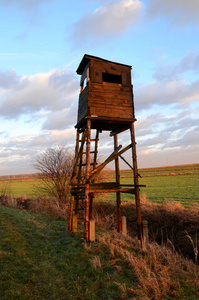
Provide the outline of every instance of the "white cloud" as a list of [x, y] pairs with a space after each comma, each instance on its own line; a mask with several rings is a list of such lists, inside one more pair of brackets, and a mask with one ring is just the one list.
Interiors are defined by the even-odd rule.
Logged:
[[166, 0], [168, 1], [162, 0], [150, 0], [148, 6], [147, 15], [149, 18], [160, 17], [165, 16], [172, 20], [172, 23], [178, 26], [183, 26], [190, 23], [195, 23], [199, 26], [199, 17], [198, 19], [199, 11], [199, 1], [197, 0]]
[[12, 70], [0, 70], [0, 89], [3, 89], [10, 88], [17, 85], [19, 82], [21, 77], [17, 75], [15, 70], [14, 69]]
[[148, 85], [143, 86], [138, 88], [135, 92], [136, 110], [145, 110], [150, 108], [156, 105], [161, 106], [164, 110], [163, 105], [167, 106], [170, 105], [185, 106], [193, 102], [197, 102], [199, 98], [199, 80], [190, 84], [184, 81], [179, 81], [161, 82], [155, 81]]
[[174, 64], [173, 63], [165, 64], [161, 65], [156, 71], [153, 76], [157, 80], [169, 80], [169, 81], [182, 77], [183, 74], [188, 71], [198, 72], [199, 68], [199, 54], [192, 51], [189, 51], [178, 63]]
[[55, 131], [43, 130], [40, 134], [24, 135], [20, 135], [8, 138], [5, 142], [1, 142], [0, 146], [1, 150], [0, 165], [0, 175], [13, 174], [20, 174], [31, 173], [36, 172], [33, 166], [33, 164], [39, 154], [43, 151], [50, 147], [57, 146], [57, 145], [64, 146], [65, 145], [73, 151], [74, 150], [75, 132], [74, 127], [69, 129]]
[[75, 135], [75, 131], [74, 127], [77, 113], [77, 100], [79, 92], [79, 81], [74, 72], [67, 70], [61, 70], [57, 69], [46, 73], [41, 73], [31, 76], [18, 76], [15, 71], [6, 71], [0, 73], [0, 81], [2, 89], [0, 96], [0, 115], [2, 123], [0, 148], [1, 158], [0, 174], [10, 173], [11, 174], [33, 172], [32, 166], [32, 162], [35, 156], [41, 151], [49, 147], [57, 145], [65, 145], [74, 148]]
[[74, 25], [73, 37], [76, 43], [82, 43], [83, 40], [84, 43], [91, 38], [97, 40], [103, 38], [110, 38], [119, 36], [133, 24], [139, 19], [143, 5], [141, 1], [137, 0], [118, 0], [114, 1], [110, 1], [106, 2], [101, 6], [94, 11], [90, 12], [81, 19], [76, 23]]
[[44, 123], [42, 127], [42, 129], [55, 130], [61, 130], [67, 127], [67, 126], [71, 126], [71, 124], [76, 124], [76, 119], [77, 107], [74, 113], [71, 111], [71, 107], [67, 107], [69, 108], [65, 108], [60, 111], [51, 113], [47, 117], [47, 119]]
[[67, 70], [63, 71], [58, 70], [54, 70], [48, 73], [42, 73], [27, 77], [22, 77], [16, 81], [17, 76], [15, 74], [14, 79], [10, 75], [10, 81], [8, 80], [4, 82], [4, 86], [15, 85], [10, 88], [4, 89], [4, 93], [0, 102], [0, 115], [5, 118], [10, 119], [19, 117], [22, 114], [38, 114], [41, 110], [45, 110], [51, 112], [59, 111], [63, 109], [69, 108], [72, 102], [76, 99], [79, 88], [78, 80], [72, 72]]

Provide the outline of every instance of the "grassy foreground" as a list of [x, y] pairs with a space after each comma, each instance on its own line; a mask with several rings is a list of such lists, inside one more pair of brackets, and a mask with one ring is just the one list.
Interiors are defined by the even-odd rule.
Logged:
[[136, 239], [114, 233], [108, 233], [99, 229], [97, 231], [97, 241], [90, 246], [83, 241], [83, 230], [80, 225], [76, 235], [69, 234], [66, 221], [59, 220], [51, 217], [37, 214], [27, 211], [4, 207], [0, 207], [0, 299], [95, 299], [188, 299], [193, 300], [199, 298], [199, 267], [189, 260], [184, 259], [172, 249], [152, 243], [147, 252], [141, 250]]

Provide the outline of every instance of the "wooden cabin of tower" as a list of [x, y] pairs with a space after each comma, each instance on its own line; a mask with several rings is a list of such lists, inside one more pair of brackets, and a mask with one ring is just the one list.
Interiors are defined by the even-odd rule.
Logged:
[[131, 66], [112, 62], [96, 57], [88, 55], [85, 55], [82, 60], [77, 70], [77, 74], [81, 75], [80, 85], [81, 87], [81, 92], [79, 98], [78, 115], [76, 128], [83, 128], [86, 124], [86, 117], [90, 117], [92, 120], [92, 129], [110, 130], [113, 131], [125, 129], [128, 127], [127, 123], [134, 121], [134, 110], [132, 89], [131, 80]]
[[[76, 127], [76, 138], [75, 159], [73, 171], [71, 179], [71, 202], [70, 209], [69, 230], [73, 232], [73, 218], [77, 218], [79, 210], [83, 213], [85, 227], [84, 238], [89, 241], [89, 223], [92, 217], [92, 205], [95, 194], [100, 193], [116, 193], [117, 212], [118, 220], [118, 232], [122, 232], [121, 209], [121, 193], [127, 193], [135, 195], [139, 239], [142, 240], [141, 220], [139, 191], [136, 148], [134, 129], [134, 121], [135, 123], [133, 96], [131, 80], [131, 66], [110, 61], [90, 55], [84, 55], [77, 70], [77, 74], [81, 75], [77, 122]], [[113, 137], [114, 152], [110, 154], [106, 160], [99, 165], [97, 163], [99, 134], [103, 131], [110, 131], [110, 137]], [[122, 158], [128, 165], [130, 165], [121, 155], [131, 148], [132, 153], [132, 167], [133, 171], [132, 184], [126, 185], [122, 185], [120, 181], [119, 158]], [[96, 175], [109, 163], [114, 160], [115, 162], [115, 182], [96, 182]], [[131, 140], [129, 145], [124, 148], [118, 144], [118, 135], [129, 128]], [[95, 132], [94, 139], [90, 134]], [[92, 149], [91, 144], [94, 144]]]

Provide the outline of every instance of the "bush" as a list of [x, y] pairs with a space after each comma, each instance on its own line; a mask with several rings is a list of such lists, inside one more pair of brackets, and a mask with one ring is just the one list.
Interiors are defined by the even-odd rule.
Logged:
[[68, 203], [69, 199], [69, 182], [71, 175], [73, 167], [74, 161], [74, 155], [70, 152], [68, 148], [64, 147], [56, 147], [54, 148], [50, 148], [45, 151], [40, 157], [39, 156], [34, 164], [36, 170], [41, 174], [42, 185], [37, 186], [38, 194], [43, 195], [47, 195], [51, 197], [54, 197], [59, 200], [59, 205], [63, 208]]

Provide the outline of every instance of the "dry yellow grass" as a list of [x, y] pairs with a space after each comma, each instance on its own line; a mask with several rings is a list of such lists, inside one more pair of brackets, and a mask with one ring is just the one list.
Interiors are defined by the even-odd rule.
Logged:
[[126, 288], [122, 283], [118, 283], [123, 292], [124, 300], [127, 292], [144, 299], [165, 299], [165, 295], [166, 295], [175, 299], [182, 299], [182, 293], [181, 286], [182, 280], [185, 285], [198, 289], [198, 296], [199, 294], [199, 267], [195, 265], [192, 261], [186, 260], [181, 256], [170, 248], [165, 246], [160, 246], [156, 243], [151, 243], [147, 251], [142, 251], [136, 238], [133, 238], [114, 233], [115, 234], [106, 234], [100, 237], [99, 241], [108, 247], [112, 258], [111, 265], [113, 260], [117, 261], [118, 257], [124, 259], [128, 268], [132, 269], [135, 273], [137, 278], [137, 283], [132, 283], [132, 288]]

